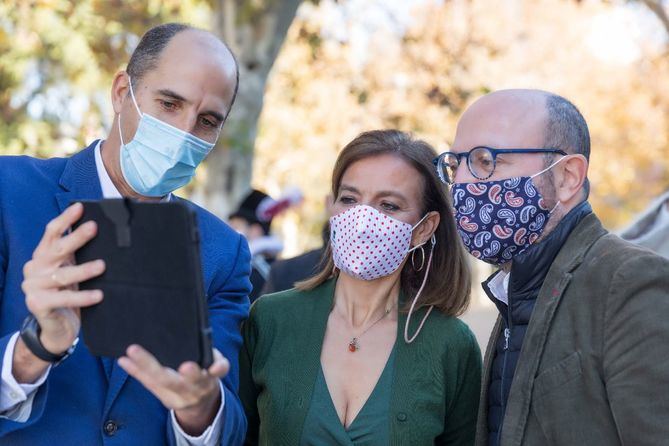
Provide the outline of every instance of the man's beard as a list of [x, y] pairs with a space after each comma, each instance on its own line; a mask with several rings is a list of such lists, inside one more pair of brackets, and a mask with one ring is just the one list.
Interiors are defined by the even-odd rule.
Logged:
[[539, 243], [548, 236], [559, 223], [565, 215], [564, 206], [560, 206], [557, 197], [553, 172], [549, 170], [542, 175], [540, 180], [536, 184], [537, 188], [543, 199], [545, 206], [553, 212], [549, 216], [545, 227], [541, 235], [534, 243]]

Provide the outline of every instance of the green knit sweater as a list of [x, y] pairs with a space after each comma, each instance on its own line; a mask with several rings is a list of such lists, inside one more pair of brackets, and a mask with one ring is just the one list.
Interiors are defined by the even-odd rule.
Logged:
[[[242, 330], [245, 345], [240, 352], [240, 394], [248, 420], [247, 445], [291, 446], [299, 444], [320, 365], [320, 355], [327, 322], [333, 303], [335, 280], [331, 280], [308, 292], [292, 290], [265, 296], [256, 301]], [[481, 356], [476, 340], [467, 326], [458, 319], [433, 311], [427, 320], [420, 334], [412, 344], [406, 344], [402, 337], [407, 314], [400, 313], [398, 320], [398, 340], [393, 375], [390, 406], [390, 444], [399, 446], [446, 445], [473, 445], [481, 377]], [[426, 310], [421, 309], [412, 316], [411, 333], [416, 329]]]

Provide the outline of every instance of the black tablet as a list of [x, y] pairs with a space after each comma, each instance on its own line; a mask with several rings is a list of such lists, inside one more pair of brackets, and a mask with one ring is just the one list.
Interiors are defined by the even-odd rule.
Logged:
[[98, 235], [75, 253], [76, 264], [98, 259], [105, 260], [106, 270], [101, 276], [81, 283], [79, 289], [100, 289], [105, 294], [102, 303], [81, 309], [82, 327], [82, 339], [93, 355], [116, 357], [124, 355], [129, 344], [139, 344], [150, 352], [164, 365], [175, 369], [185, 361], [195, 361], [202, 367], [208, 367], [212, 362], [211, 329], [208, 322], [207, 305], [201, 269], [199, 235], [195, 214], [186, 204], [177, 200], [157, 203], [140, 202], [128, 199], [108, 199], [99, 201], [82, 201], [84, 212], [76, 227], [90, 220], [97, 221]]

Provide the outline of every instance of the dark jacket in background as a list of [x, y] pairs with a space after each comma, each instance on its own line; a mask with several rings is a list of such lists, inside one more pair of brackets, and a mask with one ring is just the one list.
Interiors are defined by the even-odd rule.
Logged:
[[324, 249], [322, 247], [288, 259], [278, 260], [272, 263], [269, 275], [262, 291], [262, 295], [287, 290], [293, 288], [295, 283], [308, 278], [316, 274], [320, 269]]
[[273, 257], [266, 257], [261, 254], [255, 254], [251, 260], [251, 272], [250, 279], [252, 287], [252, 291], [249, 295], [250, 302], [253, 303], [260, 295], [264, 294], [263, 290], [269, 277], [272, 266], [276, 261]]

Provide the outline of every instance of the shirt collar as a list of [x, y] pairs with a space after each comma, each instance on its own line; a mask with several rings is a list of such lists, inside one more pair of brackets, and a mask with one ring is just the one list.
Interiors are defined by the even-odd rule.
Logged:
[[113, 198], [122, 198], [122, 196], [113, 183], [104, 165], [101, 155], [101, 150], [102, 140], [100, 140], [94, 149], [95, 157], [95, 162], [103, 197], [104, 199]]
[[488, 288], [494, 297], [498, 300], [508, 305], [508, 289], [510, 273], [504, 270], [500, 270], [488, 281]]
[[[103, 198], [108, 199], [123, 198], [121, 194], [113, 183], [105, 167], [101, 156], [102, 140], [99, 140], [94, 150], [95, 156], [95, 162], [98, 176], [102, 192]], [[159, 200], [162, 202], [166, 202], [171, 200], [172, 195], [171, 193]]]

